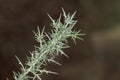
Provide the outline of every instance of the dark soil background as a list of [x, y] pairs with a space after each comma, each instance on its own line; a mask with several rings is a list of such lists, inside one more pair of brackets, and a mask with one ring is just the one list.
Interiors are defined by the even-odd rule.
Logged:
[[10, 80], [13, 80], [12, 75], [12, 71], [19, 71], [19, 67], [20, 67], [17, 60], [16, 61], [15, 55], [16, 55], [20, 58], [23, 63], [25, 63], [26, 57], [26, 55], [29, 55], [29, 51], [35, 50], [33, 46], [37, 44], [34, 38], [34, 35], [32, 31], [34, 30], [36, 31], [37, 26], [39, 26], [41, 30], [45, 24], [46, 26], [46, 32], [50, 31], [50, 29], [53, 29], [48, 25], [50, 24], [50, 20], [47, 15], [48, 12], [53, 18], [57, 19], [61, 11], [61, 7], [63, 7], [64, 8], [66, 12], [70, 12], [72, 13], [76, 10], [78, 11], [75, 18], [79, 21], [78, 22], [74, 29], [79, 30], [81, 29], [83, 34], [84, 33], [88, 35], [84, 36], [83, 35], [84, 41], [77, 40], [77, 44], [75, 45], [70, 39], [68, 44], [72, 47], [70, 49], [66, 49], [64, 50], [68, 55], [70, 58], [68, 59], [62, 56], [58, 56], [58, 61], [61, 62], [62, 66], [58, 66], [53, 64], [48, 67], [51, 69], [59, 73], [59, 75], [46, 75], [42, 77], [47, 80], [120, 80], [120, 0], [0, 0], [0, 80], [6, 80], [7, 76]]

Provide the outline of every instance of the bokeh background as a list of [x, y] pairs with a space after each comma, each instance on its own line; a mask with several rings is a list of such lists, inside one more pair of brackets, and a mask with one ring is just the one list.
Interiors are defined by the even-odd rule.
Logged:
[[63, 56], [59, 56], [57, 59], [62, 65], [63, 66], [58, 66], [54, 64], [49, 65], [49, 68], [59, 73], [59, 75], [46, 75], [42, 77], [47, 80], [120, 80], [120, 0], [0, 0], [0, 80], [5, 80], [7, 76], [10, 80], [14, 80], [12, 78], [12, 71], [19, 71], [19, 67], [18, 62], [15, 57], [16, 54], [21, 60], [24, 63], [26, 59], [26, 55], [29, 55], [29, 51], [35, 50], [33, 46], [37, 44], [34, 38], [33, 32], [31, 31], [36, 30], [36, 26], [40, 26], [41, 30], [45, 24], [46, 26], [46, 32], [50, 31], [51, 27], [49, 27], [50, 21], [50, 20], [46, 14], [49, 13], [53, 18], [57, 19], [61, 11], [61, 7], [63, 7], [64, 8], [66, 12], [70, 12], [72, 13], [76, 10], [78, 11], [75, 18], [79, 21], [78, 22], [74, 29], [76, 30], [80, 30], [81, 29], [83, 34], [84, 33], [88, 35], [84, 36], [83, 35], [84, 41], [77, 40], [77, 44], [75, 45], [70, 39], [68, 44], [72, 47], [70, 49], [66, 49], [64, 50], [68, 55], [70, 58], [68, 59]]

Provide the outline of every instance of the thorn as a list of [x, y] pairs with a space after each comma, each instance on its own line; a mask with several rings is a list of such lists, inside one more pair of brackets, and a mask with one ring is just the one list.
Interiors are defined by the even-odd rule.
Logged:
[[54, 19], [47, 13], [48, 16], [53, 23], [55, 23]]
[[65, 18], [67, 17], [65, 12], [63, 8], [62, 7], [63, 14]]
[[71, 18], [72, 19], [73, 19], [77, 12], [76, 10], [72, 15]]

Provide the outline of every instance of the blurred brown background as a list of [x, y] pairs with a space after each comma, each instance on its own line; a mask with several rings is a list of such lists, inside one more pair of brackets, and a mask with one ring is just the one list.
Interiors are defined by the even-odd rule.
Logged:
[[[59, 14], [61, 11], [61, 7], [63, 7], [66, 11], [67, 12], [71, 12], [71, 13], [77, 10], [76, 18], [78, 21], [77, 25], [75, 27], [76, 30], [82, 29], [82, 33], [88, 34], [87, 35], [83, 37], [85, 41], [81, 41], [77, 40], [77, 44], [75, 46], [71, 39], [69, 45], [70, 43], [71, 48], [70, 49], [66, 49], [65, 51], [68, 55], [71, 58], [67, 59], [62, 56], [58, 57], [58, 61], [62, 63], [64, 65], [60, 66], [52, 65], [49, 66], [52, 70], [61, 73], [58, 75], [51, 75], [45, 76], [47, 80], [120, 80], [120, 0], [0, 0], [0, 80], [5, 80], [7, 76], [11, 80], [12, 80], [12, 72], [13, 70], [17, 71], [19, 70], [19, 66], [17, 61], [14, 56], [17, 55], [21, 60], [24, 63], [26, 59], [26, 55], [29, 55], [29, 51], [35, 50], [34, 49], [34, 45], [37, 44], [34, 39], [34, 36], [32, 30], [36, 30], [36, 26], [39, 25], [41, 30], [42, 29], [44, 25], [48, 26], [50, 22], [50, 21], [46, 13], [48, 13], [56, 19], [58, 18]], [[46, 32], [50, 31], [51, 27], [46, 27]]]

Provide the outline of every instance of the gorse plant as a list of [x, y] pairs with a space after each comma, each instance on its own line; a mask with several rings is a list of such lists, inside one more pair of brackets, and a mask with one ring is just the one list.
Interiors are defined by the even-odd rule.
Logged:
[[[58, 73], [54, 72], [44, 69], [47, 65], [47, 64], [51, 62], [55, 63], [59, 65], [62, 65], [56, 61], [55, 58], [57, 55], [61, 54], [66, 56], [67, 57], [68, 57], [63, 51], [62, 49], [70, 47], [67, 44], [67, 40], [68, 38], [72, 38], [75, 43], [75, 39], [77, 39], [77, 38], [82, 40], [81, 35], [85, 35], [84, 34], [80, 34], [80, 31], [77, 31], [73, 30], [74, 25], [78, 22], [75, 19], [74, 21], [74, 17], [76, 13], [75, 11], [72, 15], [70, 13], [66, 14], [64, 10], [65, 9], [62, 9], [63, 13], [61, 14], [60, 15], [58, 19], [56, 20], [52, 19], [52, 17], [48, 15], [52, 22], [51, 25], [53, 28], [50, 33], [46, 33], [44, 32], [45, 26], [41, 32], [39, 29], [39, 27], [37, 28], [38, 30], [37, 32], [34, 32], [36, 41], [39, 43], [39, 46], [35, 46], [35, 50], [31, 52], [29, 57], [27, 57], [27, 60], [25, 64], [23, 65], [19, 58], [16, 55], [17, 61], [18, 59], [20, 66], [21, 64], [20, 72], [16, 73], [17, 72], [13, 72], [14, 74], [14, 80], [30, 80], [28, 79], [37, 80], [44, 80], [41, 77], [42, 74], [44, 73], [48, 74], [49, 73], [56, 74]], [[63, 21], [61, 21], [61, 16], [63, 19]], [[30, 75], [31, 74], [33, 75]]]

